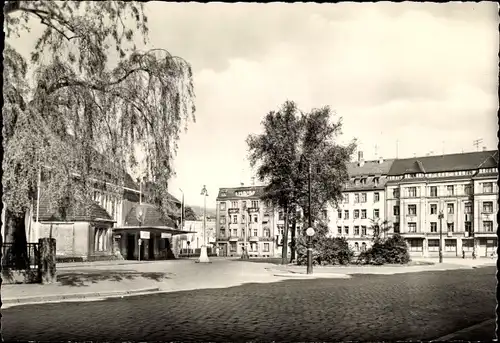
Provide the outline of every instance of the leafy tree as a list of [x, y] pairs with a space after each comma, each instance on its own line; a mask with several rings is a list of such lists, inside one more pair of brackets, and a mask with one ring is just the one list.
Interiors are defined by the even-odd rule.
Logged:
[[184, 211], [185, 220], [198, 220], [198, 218], [196, 214], [190, 206], [186, 206]]
[[379, 241], [380, 239], [384, 239], [387, 237], [387, 233], [391, 230], [392, 226], [388, 220], [382, 220], [384, 221], [376, 220], [372, 219], [371, 222], [371, 227], [370, 227], [373, 233], [373, 241]]
[[[346, 165], [355, 149], [356, 143], [352, 142], [347, 146], [338, 145], [335, 140], [336, 136], [341, 133], [342, 121], [331, 122], [332, 113], [329, 107], [314, 109], [308, 113], [300, 112], [295, 103], [287, 101], [278, 112], [270, 112], [263, 121], [264, 133], [260, 135], [250, 135], [247, 139], [250, 152], [250, 161], [253, 167], [258, 164], [257, 173], [259, 180], [267, 182], [265, 197], [284, 210], [285, 218], [285, 227], [284, 242], [288, 240], [288, 221], [292, 214], [292, 222], [297, 209], [301, 208], [304, 213], [303, 223], [308, 223], [309, 217], [317, 219], [321, 210], [325, 209], [328, 204], [336, 204], [341, 195], [343, 184], [349, 179]], [[311, 213], [309, 213], [309, 179], [311, 179]], [[283, 244], [283, 263], [286, 263], [287, 244]], [[296, 237], [292, 237], [293, 243]], [[293, 229], [292, 235], [296, 234]]]
[[[7, 1], [4, 10], [7, 41], [4, 53], [4, 77], [3, 138], [4, 154], [3, 201], [6, 208], [6, 239], [22, 247], [26, 243], [20, 232], [24, 231], [24, 215], [35, 199], [38, 173], [43, 169], [43, 187], [53, 209], [75, 202], [89, 207], [91, 189], [98, 187], [120, 194], [126, 170], [137, 165], [137, 154], [142, 151], [146, 156], [144, 171], [147, 180], [154, 181], [153, 197], [165, 213], [171, 206], [167, 191], [168, 181], [174, 172], [171, 163], [181, 128], [186, 129], [189, 121], [194, 119], [194, 95], [191, 67], [187, 62], [163, 49], [138, 51], [134, 43], [137, 32], [147, 44], [148, 26], [142, 3], [119, 1], [90, 2], [72, 1]], [[28, 85], [28, 63], [9, 43], [9, 37], [19, 36], [29, 30], [30, 21], [37, 18], [46, 27], [40, 34], [30, 59], [33, 70], [33, 86]], [[114, 47], [118, 56], [115, 65], [109, 57]]]
[[379, 239], [373, 243], [373, 245], [367, 250], [359, 255], [358, 259], [358, 263], [372, 264], [379, 265], [390, 263], [391, 264], [404, 264], [409, 262], [410, 258], [407, 245], [403, 237], [398, 234], [396, 234], [391, 237], [384, 239]]

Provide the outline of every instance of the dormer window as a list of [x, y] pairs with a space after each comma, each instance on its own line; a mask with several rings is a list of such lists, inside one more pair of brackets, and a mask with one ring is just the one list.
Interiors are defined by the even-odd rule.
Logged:
[[358, 185], [359, 181], [358, 179], [354, 179], [354, 185]]
[[362, 178], [361, 180], [361, 184], [365, 185], [366, 183], [366, 178]]
[[373, 180], [374, 184], [377, 185], [379, 184], [379, 178], [377, 177], [376, 176]]

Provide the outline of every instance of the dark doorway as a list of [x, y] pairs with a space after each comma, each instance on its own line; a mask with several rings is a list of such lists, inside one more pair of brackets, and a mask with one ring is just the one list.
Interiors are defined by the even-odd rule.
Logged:
[[129, 260], [134, 260], [135, 244], [136, 244], [135, 240], [135, 236], [130, 234], [127, 234], [127, 255], [126, 259]]
[[151, 236], [149, 240], [148, 241], [148, 258], [149, 260], [153, 260], [155, 259], [154, 250], [154, 235], [151, 234]]

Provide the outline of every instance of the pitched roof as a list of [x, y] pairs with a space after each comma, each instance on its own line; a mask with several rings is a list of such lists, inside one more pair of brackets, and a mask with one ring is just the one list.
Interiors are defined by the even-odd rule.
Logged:
[[108, 221], [114, 221], [113, 219], [107, 211], [97, 203], [92, 203], [88, 209], [81, 205], [80, 206], [72, 204], [63, 214], [62, 209], [50, 211], [49, 206], [49, 201], [48, 197], [43, 195], [40, 197], [39, 208], [39, 221], [62, 221], [75, 222], [79, 221], [86, 222], [97, 221], [101, 220]]
[[473, 170], [481, 168], [498, 168], [498, 150], [493, 150], [491, 151], [486, 151], [466, 153], [452, 154], [437, 156], [430, 156], [401, 159], [396, 159], [390, 168], [389, 175], [402, 175], [408, 173], [428, 173], [454, 171], [458, 171]]
[[142, 225], [137, 218], [136, 210], [139, 204], [135, 204], [130, 210], [127, 215], [125, 221], [124, 227], [131, 226], [154, 227], [168, 227], [173, 229], [177, 228], [177, 224], [170, 218], [164, 218], [161, 214], [159, 210], [156, 206], [148, 204], [142, 204], [144, 211], [144, 219]]
[[262, 197], [264, 193], [265, 186], [240, 186], [242, 187], [224, 188], [220, 188], [218, 193], [217, 200], [241, 199], [258, 199]]
[[377, 160], [364, 161], [364, 163], [361, 167], [358, 162], [351, 162], [347, 164], [348, 173], [350, 177], [355, 177], [365, 175], [387, 175], [395, 159], [382, 160], [382, 164]]

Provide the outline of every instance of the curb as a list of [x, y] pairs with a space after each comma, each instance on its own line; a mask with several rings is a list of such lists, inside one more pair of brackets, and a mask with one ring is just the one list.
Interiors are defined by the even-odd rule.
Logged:
[[[494, 323], [496, 319], [490, 319], [474, 325], [466, 328], [447, 335], [436, 339], [435, 340], [431, 340], [431, 342], [442, 341], [457, 340], [461, 340], [460, 336], [474, 330], [479, 329], [483, 327], [488, 326]], [[492, 337], [484, 339], [487, 341]], [[493, 331], [493, 337], [495, 333]]]
[[103, 298], [112, 297], [133, 295], [156, 292], [160, 290], [158, 286], [153, 288], [149, 288], [125, 291], [115, 291], [99, 292], [77, 293], [62, 295], [56, 295], [34, 296], [19, 298], [12, 298], [2, 299], [2, 305], [11, 305], [34, 304], [49, 302], [55, 302], [57, 301], [72, 300], [94, 298]]
[[347, 274], [322, 273], [310, 274], [299, 273], [289, 272], [273, 272], [273, 275], [277, 277], [286, 277], [310, 279], [319, 278], [329, 278], [346, 279], [351, 278], [351, 276]]

